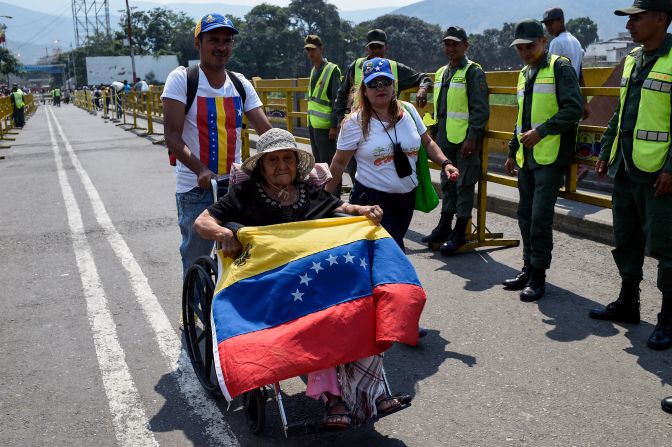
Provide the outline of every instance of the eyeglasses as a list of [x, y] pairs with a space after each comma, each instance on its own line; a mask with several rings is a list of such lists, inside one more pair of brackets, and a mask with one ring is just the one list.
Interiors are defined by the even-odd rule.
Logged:
[[372, 89], [383, 88], [388, 87], [392, 85], [394, 81], [392, 79], [386, 78], [384, 77], [379, 79], [373, 80], [366, 84], [366, 87]]

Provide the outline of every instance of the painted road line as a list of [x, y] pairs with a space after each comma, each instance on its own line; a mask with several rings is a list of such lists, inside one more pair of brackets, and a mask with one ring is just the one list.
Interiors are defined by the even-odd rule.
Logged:
[[239, 444], [228, 424], [224, 421], [219, 408], [202, 388], [198, 381], [188, 356], [159, 301], [151, 288], [146, 277], [127, 244], [112, 222], [99, 195], [88, 174], [80, 162], [53, 111], [49, 108], [59, 134], [64, 143], [73, 166], [80, 177], [93, 208], [95, 216], [115, 254], [127, 272], [132, 289], [143, 310], [145, 317], [154, 331], [159, 348], [169, 367], [174, 373], [181, 391], [193, 412], [203, 420], [203, 429], [210, 439], [217, 440], [218, 445], [227, 446], [238, 446]]
[[57, 172], [67, 214], [74, 251], [86, 301], [87, 310], [103, 384], [108, 401], [117, 440], [120, 446], [159, 446], [148, 427], [148, 420], [143, 409], [137, 388], [133, 380], [117, 335], [115, 322], [109, 309], [101, 280], [96, 267], [91, 248], [87, 240], [80, 210], [65, 171], [61, 154], [48, 113], [46, 113], [48, 125]]

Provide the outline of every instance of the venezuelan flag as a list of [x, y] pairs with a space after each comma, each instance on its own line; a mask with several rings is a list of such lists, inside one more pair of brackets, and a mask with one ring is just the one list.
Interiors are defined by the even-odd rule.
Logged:
[[315, 220], [259, 227], [244, 227], [237, 235], [245, 250], [236, 260], [220, 257], [220, 273], [213, 300], [211, 314], [214, 356], [220, 387], [228, 400], [248, 390], [289, 378], [381, 353], [397, 341], [415, 346], [418, 336], [418, 323], [426, 298], [413, 266], [386, 231], [362, 217]]
[[214, 173], [219, 175], [228, 173], [232, 163], [236, 162], [235, 157], [237, 152], [238, 132], [242, 129], [243, 109], [241, 97], [197, 97], [197, 124], [200, 150], [199, 159], [205, 165]]

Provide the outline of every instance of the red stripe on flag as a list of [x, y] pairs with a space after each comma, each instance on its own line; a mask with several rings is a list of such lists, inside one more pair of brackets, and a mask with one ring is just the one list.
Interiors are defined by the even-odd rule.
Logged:
[[227, 160], [226, 173], [230, 172], [231, 165], [235, 160], [237, 141], [237, 112], [235, 106], [234, 98], [224, 98], [224, 105], [226, 116], [227, 144]]
[[362, 298], [340, 304], [275, 327], [227, 339], [217, 346], [226, 389], [232, 398], [251, 389], [322, 369], [353, 361], [383, 352], [389, 348], [394, 341], [413, 345], [417, 344], [419, 319], [426, 299], [423, 289], [419, 286], [403, 284], [389, 284], [375, 288], [372, 296]]
[[206, 166], [209, 166], [209, 136], [208, 115], [207, 98], [203, 97], [196, 97], [197, 105], [197, 125], [200, 151], [199, 156], [200, 161]]

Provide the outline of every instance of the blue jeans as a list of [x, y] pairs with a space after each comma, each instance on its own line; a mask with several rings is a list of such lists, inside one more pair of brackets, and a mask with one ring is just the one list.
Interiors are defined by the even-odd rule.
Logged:
[[[209, 256], [213, 248], [214, 242], [200, 237], [197, 232], [193, 229], [193, 225], [197, 217], [207, 208], [214, 203], [212, 191], [203, 189], [198, 186], [189, 191], [184, 193], [176, 193], [176, 202], [178, 218], [178, 224], [180, 228], [182, 239], [180, 246], [180, 251], [183, 268], [183, 278], [186, 274], [187, 270], [199, 256]], [[219, 188], [220, 195], [226, 193], [226, 188]]]

